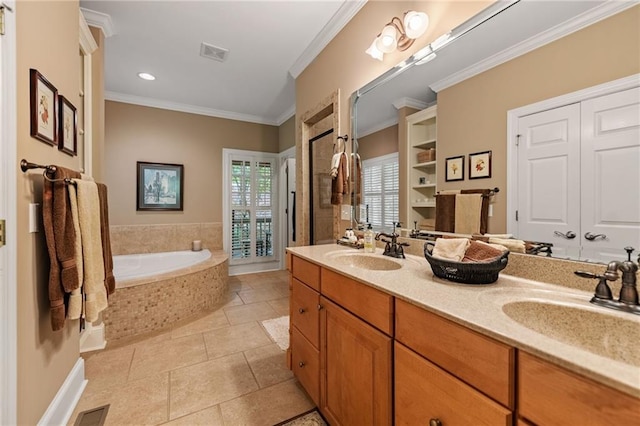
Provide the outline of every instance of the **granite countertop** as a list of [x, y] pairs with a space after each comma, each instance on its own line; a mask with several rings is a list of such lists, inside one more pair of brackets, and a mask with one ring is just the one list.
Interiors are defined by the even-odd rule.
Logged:
[[[640, 397], [640, 316], [595, 306], [589, 303], [593, 293], [515, 277], [501, 273], [497, 282], [487, 285], [471, 285], [459, 284], [435, 277], [426, 259], [408, 254], [406, 259], [395, 259], [382, 256], [382, 250], [378, 248], [373, 255], [334, 244], [327, 245], [292, 247], [286, 250], [300, 257], [357, 280], [507, 344], [631, 395]], [[394, 270], [371, 270], [351, 265], [348, 258], [355, 255], [380, 257], [401, 264], [402, 268]], [[514, 302], [527, 302], [517, 307]], [[511, 312], [511, 318], [505, 311]]]

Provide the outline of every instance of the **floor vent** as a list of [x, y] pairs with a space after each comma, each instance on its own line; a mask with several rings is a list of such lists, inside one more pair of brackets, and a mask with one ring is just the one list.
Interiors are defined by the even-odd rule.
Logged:
[[103, 406], [84, 411], [79, 414], [73, 426], [101, 426], [104, 424], [109, 408], [109, 404]]
[[230, 50], [208, 44], [203, 42], [200, 49], [200, 56], [221, 62], [225, 61]]

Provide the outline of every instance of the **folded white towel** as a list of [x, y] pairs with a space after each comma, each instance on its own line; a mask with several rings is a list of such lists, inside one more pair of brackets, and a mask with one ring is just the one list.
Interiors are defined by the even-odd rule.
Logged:
[[432, 252], [433, 257], [445, 260], [460, 261], [464, 258], [465, 253], [470, 244], [470, 240], [466, 238], [438, 238], [436, 240], [434, 248]]
[[489, 243], [498, 244], [503, 246], [509, 249], [509, 251], [517, 253], [525, 253], [525, 242], [522, 240], [513, 239], [493, 238], [489, 238]]
[[71, 319], [77, 319], [81, 318], [83, 305], [82, 300], [82, 287], [84, 278], [82, 250], [81, 228], [80, 227], [76, 189], [75, 185], [68, 185], [68, 192], [73, 223], [75, 234], [75, 255], [76, 265], [78, 272], [78, 279], [79, 283], [78, 288], [72, 291], [69, 300], [67, 316]]
[[509, 239], [513, 238], [513, 234], [492, 234], [486, 233], [483, 235], [484, 237], [493, 238]]

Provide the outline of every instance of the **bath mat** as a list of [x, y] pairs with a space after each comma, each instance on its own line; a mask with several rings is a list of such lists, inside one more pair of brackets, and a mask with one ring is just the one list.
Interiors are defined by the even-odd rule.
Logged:
[[109, 404], [102, 406], [98, 407], [88, 410], [79, 413], [73, 426], [101, 426], [104, 424], [109, 408]]
[[285, 421], [274, 426], [327, 426], [327, 424], [316, 408], [310, 411], [297, 416], [291, 419]]
[[283, 351], [289, 347], [289, 316], [285, 316], [277, 318], [262, 321], [262, 325], [270, 336]]

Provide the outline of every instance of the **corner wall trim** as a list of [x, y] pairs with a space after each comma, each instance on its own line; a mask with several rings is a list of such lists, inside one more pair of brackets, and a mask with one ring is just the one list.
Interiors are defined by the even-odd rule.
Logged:
[[84, 377], [84, 362], [83, 358], [79, 358], [73, 367], [44, 414], [38, 423], [38, 426], [59, 425], [67, 424], [85, 388], [88, 381]]

